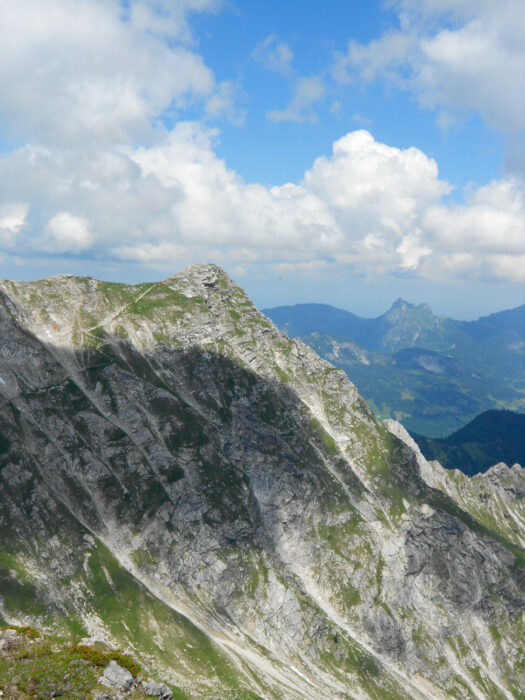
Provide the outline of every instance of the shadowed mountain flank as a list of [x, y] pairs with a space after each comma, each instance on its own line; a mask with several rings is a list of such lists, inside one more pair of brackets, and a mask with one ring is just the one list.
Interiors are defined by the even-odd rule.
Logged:
[[218, 267], [197, 265], [160, 283], [140, 286], [113, 285], [86, 278], [61, 277], [32, 283], [3, 283], [0, 313], [0, 422], [0, 617], [8, 623], [32, 621], [80, 635], [98, 636], [137, 652], [148, 669], [161, 675], [183, 697], [282, 698], [379, 698], [478, 697], [520, 697], [524, 606], [523, 549], [504, 531], [493, 528], [429, 478], [418, 451], [379, 423], [344, 373], [319, 358], [311, 349], [279, 332]]

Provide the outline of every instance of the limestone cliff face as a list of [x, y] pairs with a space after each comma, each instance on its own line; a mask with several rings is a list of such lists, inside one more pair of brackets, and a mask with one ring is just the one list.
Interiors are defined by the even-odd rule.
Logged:
[[468, 481], [448, 487], [395, 427], [379, 425], [349, 379], [300, 342], [289, 339], [254, 308], [244, 292], [214, 265], [194, 266], [160, 283], [129, 286], [65, 276], [29, 283], [2, 282], [0, 288], [0, 616], [7, 621], [34, 620], [128, 645], [189, 697], [290, 698], [519, 698], [523, 688], [525, 587], [520, 533], [485, 518], [495, 497], [502, 512], [511, 502], [515, 526], [522, 527], [516, 493], [523, 489], [523, 472], [513, 471], [513, 492], [500, 484], [497, 469], [486, 493], [487, 508], [472, 506], [476, 491]]
[[422, 454], [416, 442], [398, 422], [386, 419], [383, 424], [390, 432], [400, 438], [415, 456], [418, 462], [421, 475], [428, 485], [444, 492], [477, 520], [493, 532], [522, 548], [525, 547], [525, 468], [517, 463], [510, 467], [503, 463], [495, 464], [486, 472], [469, 477], [457, 469], [452, 470], [443, 468], [438, 461], [427, 461]]

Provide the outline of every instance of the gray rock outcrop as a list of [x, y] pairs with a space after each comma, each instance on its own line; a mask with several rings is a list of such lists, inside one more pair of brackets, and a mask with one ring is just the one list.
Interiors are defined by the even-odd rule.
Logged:
[[141, 684], [141, 688], [145, 695], [151, 697], [156, 697], [162, 700], [173, 700], [173, 694], [165, 684], [158, 683], [154, 681], [150, 680], [143, 680]]
[[111, 660], [104, 670], [99, 680], [99, 684], [125, 692], [130, 691], [134, 685], [133, 675], [125, 668], [121, 666], [115, 661]]

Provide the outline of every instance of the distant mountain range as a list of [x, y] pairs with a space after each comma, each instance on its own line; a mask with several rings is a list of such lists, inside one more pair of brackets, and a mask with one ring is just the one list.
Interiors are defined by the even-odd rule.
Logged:
[[459, 428], [484, 410], [505, 408], [519, 411], [525, 409], [525, 305], [471, 321], [460, 321], [435, 314], [427, 304], [413, 305], [399, 298], [386, 313], [374, 319], [362, 318], [348, 311], [322, 304], [303, 304], [264, 309], [264, 313], [280, 328], [292, 336], [300, 338], [324, 358], [345, 370], [380, 418], [394, 418], [401, 421], [409, 430], [434, 437], [442, 437]]
[[504, 462], [511, 467], [515, 462], [525, 466], [525, 415], [506, 410], [490, 410], [479, 415], [465, 426], [447, 437], [434, 439], [411, 433], [426, 459], [439, 461], [443, 466], [449, 469], [458, 468], [469, 476], [486, 471], [492, 466], [500, 462]]

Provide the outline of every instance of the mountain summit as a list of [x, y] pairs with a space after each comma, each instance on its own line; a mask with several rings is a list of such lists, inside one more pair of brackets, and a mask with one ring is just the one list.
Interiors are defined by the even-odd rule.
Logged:
[[[368, 699], [520, 697], [523, 688], [525, 591], [521, 543], [509, 522], [466, 487], [454, 490], [435, 465], [427, 463], [398, 424], [380, 425], [348, 378], [301, 342], [289, 338], [257, 311], [242, 289], [217, 266], [199, 264], [156, 284], [124, 285], [66, 276], [31, 282], [0, 282], [0, 623], [46, 626], [76, 638], [87, 637], [134, 650], [150, 675], [168, 681], [177, 697]], [[501, 487], [498, 498], [518, 523], [524, 505]], [[498, 488], [481, 480], [480, 494]], [[512, 472], [514, 485], [524, 478], [522, 472]]]
[[392, 305], [386, 315], [389, 313], [396, 311], [405, 311], [410, 308], [414, 308], [414, 305], [407, 302], [402, 298], [400, 296]]
[[423, 313], [429, 317], [433, 317], [435, 316], [430, 305], [423, 303], [417, 305], [408, 302], [400, 297], [395, 301], [387, 312], [378, 318], [383, 318], [393, 322], [401, 317], [399, 316], [414, 314], [419, 314]]

